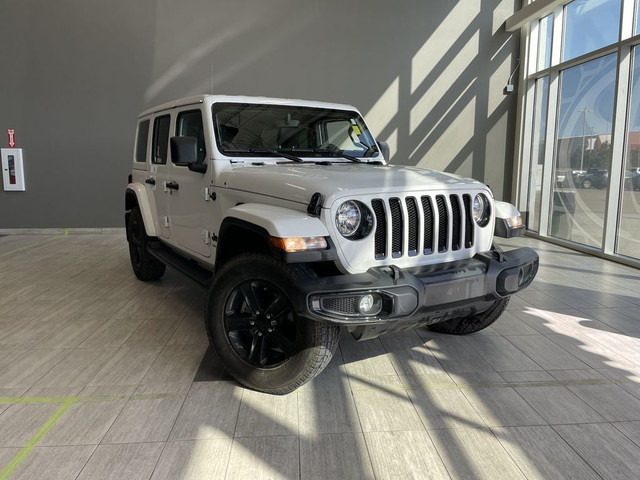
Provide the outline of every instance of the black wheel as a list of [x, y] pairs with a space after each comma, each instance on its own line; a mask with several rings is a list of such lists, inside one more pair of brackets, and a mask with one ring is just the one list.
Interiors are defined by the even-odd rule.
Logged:
[[133, 270], [138, 279], [145, 281], [157, 280], [161, 278], [165, 272], [166, 266], [161, 262], [152, 256], [147, 250], [147, 245], [150, 240], [146, 233], [141, 213], [138, 207], [134, 207], [131, 211], [129, 216], [128, 223], [129, 249], [131, 262]]
[[238, 381], [249, 388], [272, 394], [283, 394], [291, 392], [316, 376], [328, 365], [338, 344], [339, 330], [338, 326], [322, 324], [298, 317], [295, 313], [290, 294], [299, 280], [312, 277], [314, 272], [300, 266], [284, 264], [264, 255], [254, 254], [243, 254], [229, 261], [216, 275], [209, 291], [205, 319], [209, 339], [223, 366]]
[[496, 321], [507, 307], [509, 300], [509, 296], [495, 301], [491, 307], [483, 313], [464, 318], [454, 319], [435, 324], [429, 326], [429, 329], [440, 333], [444, 333], [456, 335], [462, 335], [474, 333], [487, 327]]
[[587, 189], [590, 188], [591, 188], [592, 184], [591, 180], [587, 179], [585, 179], [582, 184], [582, 187]]

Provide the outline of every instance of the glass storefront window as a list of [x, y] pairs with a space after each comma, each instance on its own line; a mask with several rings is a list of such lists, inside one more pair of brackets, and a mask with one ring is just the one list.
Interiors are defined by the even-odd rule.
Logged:
[[621, 0], [575, 0], [565, 6], [565, 27], [562, 59], [565, 61], [617, 42], [619, 35]]
[[617, 236], [617, 253], [636, 258], [640, 257], [640, 48], [635, 46], [633, 54], [633, 64], [631, 92], [631, 99], [627, 127], [627, 137], [626, 156], [623, 174], [623, 183], [619, 222]]
[[550, 64], [553, 27], [553, 13], [539, 20], [539, 37], [538, 46], [537, 69], [541, 70], [549, 68]]
[[548, 105], [549, 77], [546, 76], [537, 80], [535, 86], [535, 96], [531, 156], [531, 162], [529, 180], [527, 218], [527, 226], [529, 230], [539, 232], [541, 199], [544, 159], [546, 140], [546, 129]]
[[589, 246], [601, 247], [611, 154], [611, 140], [617, 57], [615, 53], [564, 70], [561, 74], [561, 86], [559, 99], [556, 152], [554, 166], [552, 209], [550, 213], [550, 235]]

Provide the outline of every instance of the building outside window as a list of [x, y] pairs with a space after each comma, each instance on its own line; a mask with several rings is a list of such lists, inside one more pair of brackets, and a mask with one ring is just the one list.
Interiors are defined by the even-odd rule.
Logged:
[[507, 30], [521, 29], [524, 65], [519, 91], [522, 122], [518, 142], [519, 179], [516, 203], [525, 216], [528, 230], [532, 234], [627, 263], [640, 264], [640, 26], [638, 20], [640, 0], [599, 0], [545, 1], [529, 2], [507, 22]]

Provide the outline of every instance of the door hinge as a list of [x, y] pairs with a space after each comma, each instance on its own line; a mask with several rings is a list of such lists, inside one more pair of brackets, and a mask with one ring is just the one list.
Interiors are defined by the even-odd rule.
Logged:
[[215, 201], [217, 196], [215, 192], [211, 191], [209, 187], [205, 187], [204, 191], [205, 201], [209, 201], [211, 200]]
[[164, 216], [163, 219], [164, 227], [167, 228], [170, 226], [169, 218], [168, 216]]
[[207, 230], [203, 230], [202, 233], [202, 237], [205, 244], [209, 245], [211, 242], [211, 237], [212, 237], [209, 231]]

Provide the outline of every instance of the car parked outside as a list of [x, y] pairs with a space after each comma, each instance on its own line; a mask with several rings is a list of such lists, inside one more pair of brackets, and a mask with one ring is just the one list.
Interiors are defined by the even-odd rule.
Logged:
[[608, 170], [604, 169], [594, 168], [589, 168], [586, 172], [583, 178], [582, 178], [580, 186], [583, 188], [598, 188], [596, 189], [606, 188], [608, 180]]

